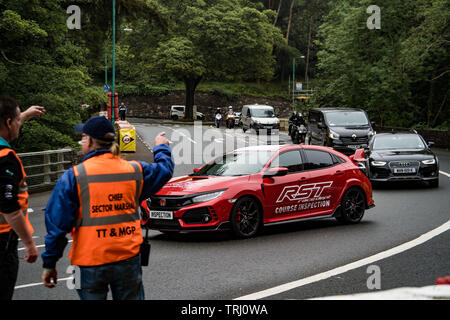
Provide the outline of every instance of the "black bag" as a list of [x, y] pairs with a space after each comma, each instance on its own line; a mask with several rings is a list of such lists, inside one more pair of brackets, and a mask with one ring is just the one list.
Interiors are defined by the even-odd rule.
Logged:
[[146, 233], [145, 238], [144, 238], [140, 248], [141, 262], [141, 266], [148, 266], [149, 262], [150, 253], [151, 249], [150, 241], [148, 238], [148, 230], [146, 227]]

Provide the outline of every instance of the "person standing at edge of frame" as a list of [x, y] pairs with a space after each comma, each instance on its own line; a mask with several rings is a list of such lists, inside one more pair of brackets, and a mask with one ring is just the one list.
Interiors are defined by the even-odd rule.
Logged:
[[18, 237], [23, 243], [26, 251], [24, 260], [29, 263], [34, 263], [38, 257], [38, 252], [35, 244], [32, 238], [33, 228], [29, 220], [27, 211], [28, 207], [28, 200], [29, 196], [25, 180], [26, 176], [23, 166], [19, 158], [10, 145], [11, 142], [18, 138], [21, 125], [26, 121], [34, 117], [38, 117], [45, 113], [45, 109], [40, 106], [31, 106], [25, 111], [21, 113], [18, 103], [12, 97], [0, 96], [0, 300], [11, 300], [14, 293], [14, 289], [17, 278], [19, 265], [18, 252]]
[[113, 300], [145, 300], [145, 295], [143, 286], [140, 249], [143, 239], [140, 222], [139, 206], [142, 201], [158, 191], [173, 176], [174, 164], [164, 131], [157, 135], [154, 141], [154, 163], [150, 164], [142, 161], [127, 161], [119, 157], [120, 153], [119, 147], [115, 141], [115, 131], [110, 121], [103, 116], [96, 116], [89, 119], [85, 124], [77, 125], [74, 130], [82, 134], [81, 144], [84, 158], [82, 163], [66, 171], [59, 179], [46, 206], [45, 219], [48, 234], [45, 238], [45, 252], [42, 253], [43, 265], [42, 281], [46, 287], [53, 288], [57, 282], [56, 262], [61, 257], [67, 243], [66, 234], [71, 232], [73, 241], [70, 253], [71, 265], [78, 266], [79, 286], [77, 292], [81, 300], [105, 300], [110, 286]]

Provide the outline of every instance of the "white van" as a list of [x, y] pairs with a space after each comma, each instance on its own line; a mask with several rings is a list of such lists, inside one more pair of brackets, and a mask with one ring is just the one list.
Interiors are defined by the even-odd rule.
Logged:
[[[183, 119], [185, 115], [185, 106], [183, 105], [172, 105], [171, 107], [170, 114], [170, 118], [173, 120]], [[200, 112], [196, 112], [196, 118], [199, 120], [204, 120], [205, 118], [204, 114]]]
[[242, 109], [241, 119], [242, 121], [242, 127], [244, 132], [249, 129], [254, 129], [258, 135], [260, 130], [267, 130], [267, 134], [271, 134], [271, 131], [275, 129], [280, 130], [280, 121], [276, 116], [274, 112], [274, 107], [266, 105], [252, 104], [254, 105], [244, 105]]

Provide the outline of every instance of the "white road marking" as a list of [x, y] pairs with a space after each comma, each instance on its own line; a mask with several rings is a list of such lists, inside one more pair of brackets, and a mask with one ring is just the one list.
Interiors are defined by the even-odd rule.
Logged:
[[294, 281], [268, 289], [258, 292], [257, 292], [234, 299], [235, 300], [255, 300], [278, 294], [290, 290], [335, 276], [349, 271], [375, 262], [403, 252], [421, 244], [450, 229], [450, 219], [446, 223], [424, 234], [413, 240], [390, 249], [357, 261], [322, 273], [298, 280]]
[[443, 171], [439, 171], [439, 173], [444, 175], [450, 178], [450, 174]]

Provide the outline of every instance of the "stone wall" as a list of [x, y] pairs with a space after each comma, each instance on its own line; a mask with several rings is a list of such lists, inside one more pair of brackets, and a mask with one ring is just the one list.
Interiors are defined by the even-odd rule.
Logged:
[[[225, 97], [218, 96], [211, 93], [198, 91], [195, 95], [195, 103], [197, 106], [197, 111], [204, 113], [207, 120], [213, 121], [216, 108], [221, 107], [224, 113], [229, 105], [233, 106], [234, 111], [240, 111], [243, 105], [248, 104], [264, 104], [273, 106], [276, 114], [280, 117], [289, 117], [291, 112], [291, 102], [287, 100], [274, 98], [262, 98], [247, 96], [241, 96], [234, 100], [230, 100]], [[173, 91], [167, 95], [159, 97], [135, 96], [129, 96], [119, 97], [119, 103], [123, 101], [128, 106], [127, 116], [138, 118], [152, 118], [169, 119], [170, 105], [185, 105], [185, 91], [179, 91]]]

